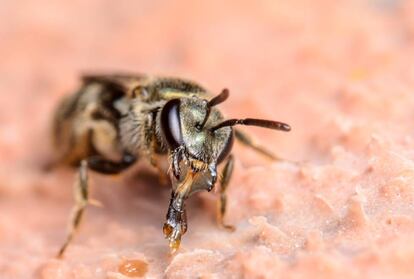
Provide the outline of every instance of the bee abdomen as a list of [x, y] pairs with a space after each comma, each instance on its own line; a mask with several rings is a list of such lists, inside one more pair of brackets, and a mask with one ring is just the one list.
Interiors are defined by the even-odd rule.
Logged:
[[58, 108], [55, 115], [53, 126], [53, 140], [58, 159], [64, 163], [77, 165], [81, 160], [94, 155], [101, 155], [110, 159], [115, 159], [119, 157], [121, 153], [118, 147], [118, 126], [120, 114], [113, 105], [116, 100], [122, 97], [119, 91], [113, 91], [98, 83], [92, 83], [83, 85], [79, 92], [64, 100]]

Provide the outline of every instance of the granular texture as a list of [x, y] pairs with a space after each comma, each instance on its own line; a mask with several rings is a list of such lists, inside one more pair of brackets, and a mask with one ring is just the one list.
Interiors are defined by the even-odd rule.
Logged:
[[[103, 1], [99, 0], [47, 1], [1, 1], [0, 6], [0, 106], [0, 278], [128, 278], [132, 274], [156, 278], [414, 278], [414, 74], [414, 1], [311, 0], [209, 1]], [[241, 127], [288, 161], [272, 162], [239, 145], [234, 145], [235, 173], [228, 190], [229, 201], [226, 220], [237, 228], [233, 233], [218, 228], [215, 223], [215, 193], [202, 193], [191, 198], [187, 206], [189, 227], [178, 252], [171, 257], [162, 229], [169, 199], [169, 189], [158, 181], [155, 170], [143, 161], [122, 176], [108, 177], [91, 173], [91, 197], [103, 203], [103, 208], [89, 206], [79, 232], [62, 260], [53, 258], [65, 239], [67, 222], [73, 202], [72, 193], [75, 171], [69, 168], [45, 170], [54, 154], [50, 146], [49, 128], [53, 111], [62, 97], [76, 89], [79, 76], [85, 72], [110, 72], [115, 71], [139, 72], [189, 78], [218, 93], [225, 87], [230, 89], [231, 97], [221, 107], [228, 117], [252, 117], [279, 120], [292, 125], [291, 133], [280, 133], [253, 127]]]

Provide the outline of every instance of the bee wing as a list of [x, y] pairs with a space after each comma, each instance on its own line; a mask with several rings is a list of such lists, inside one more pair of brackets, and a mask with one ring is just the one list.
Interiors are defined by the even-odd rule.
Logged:
[[103, 75], [97, 74], [90, 74], [82, 75], [82, 81], [85, 85], [92, 83], [99, 83], [107, 87], [112, 88], [119, 92], [119, 91], [123, 92], [128, 96], [132, 96], [135, 88], [143, 83], [143, 82], [149, 78], [145, 75], [139, 74], [118, 73], [120, 74], [112, 74], [108, 75], [102, 74]]

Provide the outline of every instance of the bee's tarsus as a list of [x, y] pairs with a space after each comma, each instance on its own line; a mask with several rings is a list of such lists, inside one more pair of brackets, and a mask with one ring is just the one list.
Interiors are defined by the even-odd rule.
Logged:
[[64, 243], [60, 249], [57, 255], [58, 258], [62, 258], [66, 249], [71, 242], [81, 222], [85, 209], [89, 202], [88, 197], [89, 193], [88, 184], [88, 164], [86, 160], [83, 160], [80, 165], [79, 169], [78, 178], [74, 186], [74, 196], [75, 204], [72, 210], [71, 217], [69, 221], [69, 228], [68, 233], [66, 239]]

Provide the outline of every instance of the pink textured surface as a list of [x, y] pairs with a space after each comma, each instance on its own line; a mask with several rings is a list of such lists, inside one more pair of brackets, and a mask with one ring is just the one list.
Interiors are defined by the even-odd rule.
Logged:
[[[148, 263], [148, 278], [353, 278], [411, 278], [414, 273], [414, 150], [414, 74], [412, 63], [414, 52], [414, 6], [412, 1], [398, 1], [399, 5], [379, 5], [372, 1], [344, 0], [209, 1], [203, 5], [194, 1], [76, 1], [0, 1], [0, 105], [0, 278], [128, 278], [118, 273], [118, 266], [124, 259], [141, 259]], [[284, 134], [253, 128], [248, 129], [284, 158], [304, 162], [297, 165], [288, 163], [272, 163], [237, 145], [233, 153], [237, 156], [235, 175], [229, 190], [228, 222], [235, 224], [238, 230], [232, 234], [218, 229], [214, 222], [214, 195], [205, 193], [191, 199], [189, 206], [189, 229], [176, 256], [170, 257], [161, 229], [169, 197], [169, 190], [159, 184], [152, 169], [143, 163], [123, 177], [109, 178], [93, 174], [92, 196], [106, 205], [102, 209], [90, 207], [79, 233], [62, 261], [52, 258], [65, 237], [66, 222], [72, 203], [73, 170], [60, 169], [52, 173], [44, 173], [40, 168], [50, 157], [48, 127], [53, 109], [60, 98], [76, 87], [78, 75], [84, 71], [123, 70], [180, 76], [198, 81], [216, 92], [227, 86], [233, 95], [222, 107], [227, 114], [235, 117], [250, 116], [276, 119], [292, 124], [292, 133]]]

